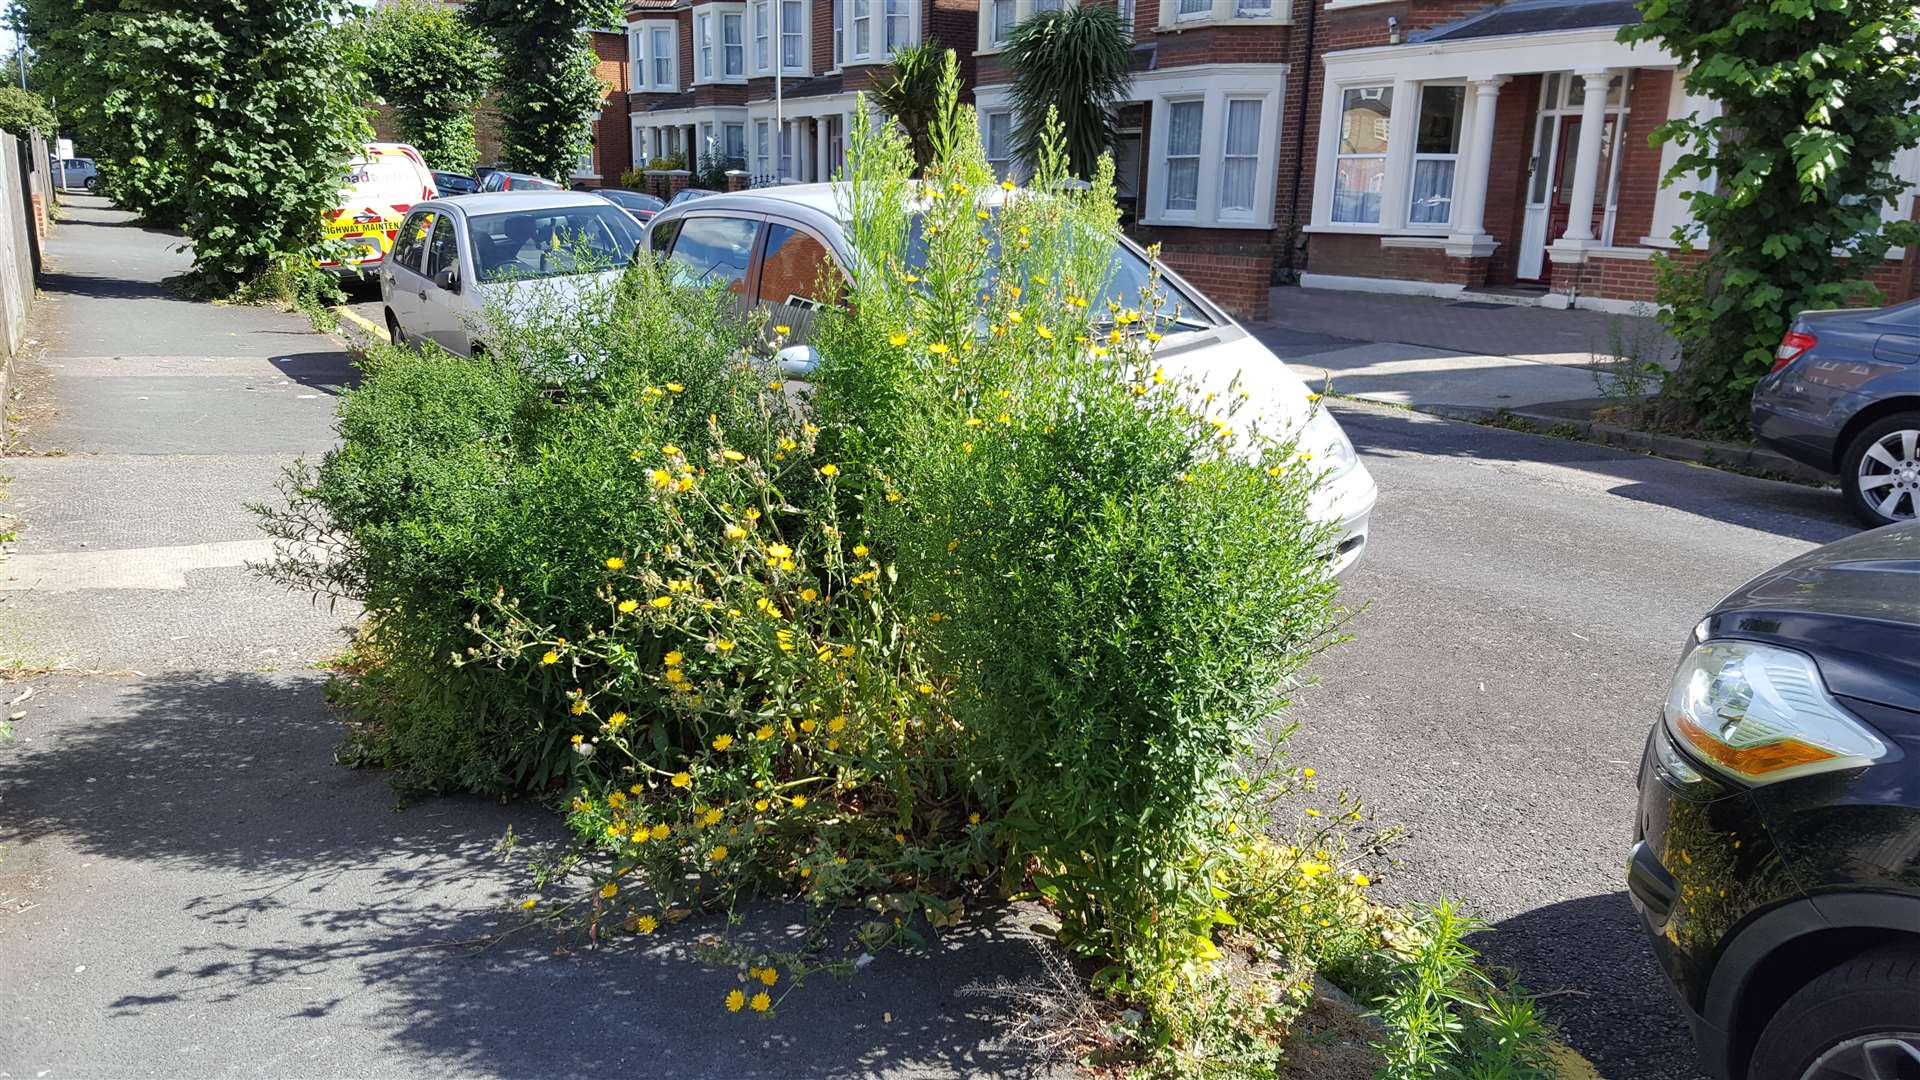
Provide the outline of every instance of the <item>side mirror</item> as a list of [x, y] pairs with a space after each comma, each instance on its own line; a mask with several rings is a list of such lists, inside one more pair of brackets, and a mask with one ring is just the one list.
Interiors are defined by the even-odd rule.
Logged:
[[775, 360], [781, 373], [786, 376], [803, 378], [810, 375], [817, 367], [820, 361], [819, 353], [811, 346], [804, 344], [795, 344], [780, 349], [775, 355]]
[[436, 286], [448, 292], [457, 293], [461, 291], [460, 280], [457, 265], [444, 268], [437, 274], [434, 280]]

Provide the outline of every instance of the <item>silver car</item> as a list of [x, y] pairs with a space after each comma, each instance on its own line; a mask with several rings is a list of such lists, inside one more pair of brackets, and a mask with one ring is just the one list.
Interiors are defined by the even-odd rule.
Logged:
[[489, 303], [527, 282], [544, 282], [562, 292], [571, 280], [602, 277], [627, 265], [641, 242], [642, 230], [621, 208], [585, 192], [515, 192], [426, 200], [411, 207], [379, 274], [386, 327], [395, 344], [430, 341], [462, 357], [484, 346]]

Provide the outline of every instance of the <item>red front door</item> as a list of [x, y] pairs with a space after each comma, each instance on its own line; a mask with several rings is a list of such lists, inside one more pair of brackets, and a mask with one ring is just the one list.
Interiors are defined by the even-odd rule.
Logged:
[[[1573, 182], [1576, 174], [1582, 120], [1578, 117], [1566, 117], [1561, 121], [1552, 191], [1549, 197], [1547, 243], [1551, 244], [1563, 236], [1570, 220]], [[1606, 173], [1609, 163], [1605, 140], [1612, 134], [1610, 125], [1603, 125], [1602, 139], [1603, 143], [1591, 220], [1592, 236], [1601, 236], [1604, 220], [1606, 187], [1608, 180]]]

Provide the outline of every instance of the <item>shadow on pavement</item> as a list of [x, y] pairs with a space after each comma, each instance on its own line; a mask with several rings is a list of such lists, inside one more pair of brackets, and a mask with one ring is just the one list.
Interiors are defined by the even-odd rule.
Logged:
[[1602, 1075], [1617, 1080], [1684, 1080], [1697, 1075], [1691, 1037], [1624, 890], [1547, 905], [1496, 924], [1491, 932], [1475, 936], [1472, 943], [1494, 964], [1513, 970], [1522, 984], [1541, 997], [1542, 1006], [1565, 1042], [1591, 1059]]
[[[149, 1042], [188, 1039], [183, 1026], [212, 1025], [204, 1060], [236, 1065], [272, 1050], [275, 1070], [365, 1074], [612, 1075], [732, 1076], [1029, 1075], [1045, 1071], [1028, 1051], [1005, 1044], [1006, 1006], [969, 988], [1038, 975], [1035, 941], [1006, 909], [951, 932], [924, 954], [888, 953], [845, 980], [821, 974], [788, 996], [770, 1019], [723, 1010], [734, 972], [705, 968], [688, 954], [699, 936], [722, 928], [717, 917], [690, 920], [653, 936], [593, 948], [577, 934], [525, 924], [513, 903], [533, 889], [524, 848], [504, 856], [497, 844], [509, 828], [526, 844], [558, 839], [559, 816], [536, 805], [441, 797], [401, 808], [381, 773], [335, 766], [330, 755], [341, 730], [324, 706], [317, 676], [191, 675], [84, 688], [72, 713], [0, 758], [0, 792], [7, 792], [9, 854], [68, 851], [129, 867], [115, 877], [140, 883], [131, 897], [121, 888], [102, 926], [121, 972], [101, 1004], [107, 1022], [61, 1050], [68, 1068], [92, 1072]], [[739, 935], [796, 940], [805, 915], [794, 906], [760, 905], [743, 912]], [[16, 933], [1, 954], [52, 947]], [[61, 1001], [40, 996], [35, 1009], [60, 1010]]]
[[[157, 298], [173, 300], [187, 299], [162, 283], [119, 277], [104, 277], [47, 270], [39, 279], [39, 289], [47, 295], [61, 295], [82, 296], [103, 299], [146, 299]], [[90, 226], [117, 224], [105, 222], [88, 222]]]
[[1366, 456], [1425, 455], [1499, 462], [1534, 462], [1578, 470], [1619, 481], [1608, 494], [1821, 545], [1861, 531], [1836, 491], [1752, 477], [1613, 449], [1589, 443], [1448, 420], [1410, 411], [1335, 403], [1333, 408], [1356, 447]]
[[358, 385], [361, 373], [347, 353], [337, 350], [328, 350], [273, 355], [269, 362], [289, 380], [303, 386], [337, 395]]

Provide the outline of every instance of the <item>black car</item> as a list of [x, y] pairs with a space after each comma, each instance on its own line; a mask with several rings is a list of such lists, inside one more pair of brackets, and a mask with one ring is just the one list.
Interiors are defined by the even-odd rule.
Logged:
[[1640, 802], [1627, 876], [1632, 902], [1691, 1021], [1704, 1068], [1717, 1080], [1823, 1080], [1920, 1077], [1920, 521], [1859, 534], [1789, 561], [1734, 591], [1697, 626], [1680, 663], [1661, 719], [1654, 727], [1639, 770]]
[[649, 194], [623, 189], [611, 188], [591, 189], [590, 193], [598, 196], [619, 206], [639, 223], [644, 224], [667, 205], [663, 200]]
[[439, 193], [443, 196], [472, 193], [480, 191], [480, 182], [475, 178], [457, 173], [441, 171], [432, 172]]
[[718, 193], [709, 189], [687, 188], [673, 194], [667, 205], [672, 206], [697, 199], [706, 197]]
[[1793, 459], [1838, 476], [1851, 507], [1864, 522], [1876, 526], [1920, 517], [1920, 300], [1884, 308], [1805, 312], [1795, 320], [1776, 351], [1773, 370], [1757, 384], [1752, 400], [1752, 423], [1757, 439]]

